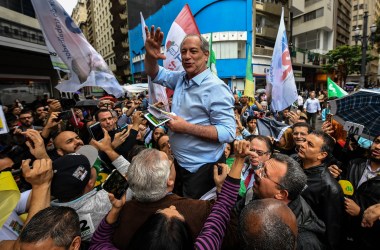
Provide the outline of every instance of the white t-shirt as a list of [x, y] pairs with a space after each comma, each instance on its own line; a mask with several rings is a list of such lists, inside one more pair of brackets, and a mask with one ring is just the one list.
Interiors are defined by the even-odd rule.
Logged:
[[3, 226], [0, 230], [0, 241], [7, 240], [16, 240], [18, 237], [23, 227], [24, 223], [19, 217], [19, 215], [25, 213], [26, 211], [26, 207], [27, 203], [31, 190], [29, 190], [22, 193], [19, 201], [16, 207], [6, 221]]

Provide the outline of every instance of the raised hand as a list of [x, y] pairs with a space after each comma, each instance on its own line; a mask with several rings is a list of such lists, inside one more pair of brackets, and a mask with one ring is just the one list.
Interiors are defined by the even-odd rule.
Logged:
[[149, 30], [147, 26], [145, 27], [146, 37], [145, 47], [146, 51], [146, 56], [156, 60], [162, 59], [166, 59], [165, 55], [161, 53], [161, 46], [163, 41], [164, 35], [159, 26], [155, 31], [155, 28], [152, 24], [150, 31]]
[[44, 141], [39, 132], [33, 129], [27, 129], [27, 131], [23, 132], [21, 132], [27, 139], [25, 143], [28, 147], [32, 155], [37, 159], [49, 159], [49, 157], [46, 151]]

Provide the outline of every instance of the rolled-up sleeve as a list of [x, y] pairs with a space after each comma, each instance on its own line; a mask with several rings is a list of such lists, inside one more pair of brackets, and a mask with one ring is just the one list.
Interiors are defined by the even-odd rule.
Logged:
[[227, 85], [223, 85], [219, 88], [215, 88], [212, 97], [213, 101], [211, 103], [211, 113], [210, 115], [211, 119], [211, 123], [216, 127], [218, 134], [218, 141], [222, 143], [228, 143], [232, 142], [235, 138], [236, 132], [236, 124], [234, 116], [233, 106], [234, 100], [233, 96]]

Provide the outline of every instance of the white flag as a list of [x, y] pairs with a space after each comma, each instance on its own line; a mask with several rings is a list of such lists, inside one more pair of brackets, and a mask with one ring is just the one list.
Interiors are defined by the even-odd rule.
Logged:
[[107, 93], [112, 94], [116, 97], [121, 97], [124, 93], [120, 85], [108, 67], [101, 55], [96, 52], [83, 35], [81, 31], [62, 7], [56, 0], [32, 0], [36, 15], [45, 37], [57, 54], [66, 65], [70, 71], [70, 75], [69, 80], [63, 82], [55, 87], [62, 92], [74, 92], [86, 86], [95, 86], [103, 88]]
[[282, 8], [281, 18], [278, 32], [273, 53], [271, 65], [267, 78], [268, 84], [272, 84], [271, 103], [272, 109], [275, 111], [281, 111], [288, 107], [297, 100], [298, 96], [293, 72], [292, 67], [290, 53], [288, 48], [288, 44], [284, 20], [284, 8]]
[[[170, 112], [170, 109], [166, 92], [166, 88], [158, 84], [153, 83], [149, 75], [148, 78], [148, 83], [149, 103], [152, 105], [158, 102], [162, 102], [164, 104], [163, 109], [166, 111]], [[146, 26], [144, 18], [141, 12], [140, 13], [141, 23], [143, 40], [145, 45], [146, 37], [145, 28]]]

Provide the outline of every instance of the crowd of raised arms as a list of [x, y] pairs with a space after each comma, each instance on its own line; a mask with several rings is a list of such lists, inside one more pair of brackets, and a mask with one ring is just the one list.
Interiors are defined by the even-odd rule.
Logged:
[[[208, 42], [198, 35], [187, 35], [180, 46], [183, 72], [170, 71], [158, 65], [158, 61], [165, 58], [160, 52], [164, 34], [153, 26], [147, 29], [145, 69], [154, 82], [173, 90], [167, 101], [169, 107], [163, 107], [163, 102], [149, 103], [150, 96], [142, 94], [117, 99], [111, 96], [82, 100], [75, 94], [73, 98], [50, 99], [46, 96], [28, 104], [16, 100], [13, 106], [2, 106], [9, 132], [0, 135], [0, 249], [277, 249], [377, 249], [377, 238], [380, 234], [380, 132], [370, 140], [348, 135], [343, 126], [326, 113], [328, 100], [325, 92], [306, 91], [299, 95], [298, 108], [290, 107], [280, 112], [270, 112], [270, 97], [258, 92], [253, 99], [228, 86], [206, 67], [209, 53]], [[149, 104], [172, 111], [167, 122], [155, 127], [147, 119]]]

